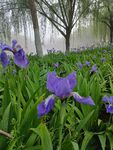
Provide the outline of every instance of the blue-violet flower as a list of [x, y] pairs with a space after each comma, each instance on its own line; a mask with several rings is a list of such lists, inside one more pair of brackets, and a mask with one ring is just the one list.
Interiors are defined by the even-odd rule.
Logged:
[[105, 105], [107, 113], [111, 113], [112, 115], [113, 111], [113, 96], [107, 97], [109, 96], [104, 96], [102, 100], [104, 103], [105, 101]]
[[1, 43], [0, 47], [2, 50], [0, 54], [0, 61], [2, 62], [2, 66], [5, 67], [9, 64], [9, 59], [6, 53], [6, 51], [9, 51], [13, 53], [14, 63], [18, 66], [22, 68], [24, 68], [28, 66], [29, 62], [24, 51], [21, 47], [20, 45], [16, 45], [17, 43], [17, 41], [15, 40], [12, 41], [12, 46], [11, 47], [6, 44]]
[[48, 113], [54, 106], [55, 97], [57, 96], [58, 97], [62, 100], [65, 98], [72, 96], [74, 97], [75, 101], [79, 102], [80, 103], [92, 105], [95, 105], [91, 97], [90, 96], [88, 97], [84, 97], [80, 96], [77, 92], [73, 92], [74, 89], [77, 84], [76, 77], [76, 72], [74, 72], [70, 74], [66, 77], [60, 77], [56, 76], [56, 73], [54, 72], [49, 72], [47, 76], [47, 88], [50, 92], [54, 93], [53, 94], [39, 104], [37, 108], [38, 112], [38, 117], [40, 117]]

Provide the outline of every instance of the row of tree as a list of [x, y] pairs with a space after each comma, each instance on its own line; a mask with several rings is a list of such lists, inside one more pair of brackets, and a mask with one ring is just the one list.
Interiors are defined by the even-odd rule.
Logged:
[[10, 34], [12, 26], [13, 26], [14, 30], [19, 32], [24, 26], [24, 30], [26, 33], [27, 22], [29, 22], [33, 25], [35, 40], [36, 51], [38, 55], [43, 55], [39, 30], [39, 26], [37, 12], [38, 12], [44, 17], [49, 20], [54, 27], [58, 30], [65, 39], [66, 51], [70, 51], [70, 37], [72, 30], [73, 29], [75, 25], [77, 25], [80, 20], [84, 18], [92, 20], [92, 21], [97, 23], [103, 25], [109, 33], [108, 33], [110, 38], [109, 39], [110, 43], [113, 43], [113, 0], [61, 0], [1, 0], [0, 5], [0, 16], [1, 24], [0, 22], [1, 32], [2, 30], [1, 35], [8, 36], [9, 36], [10, 39]]

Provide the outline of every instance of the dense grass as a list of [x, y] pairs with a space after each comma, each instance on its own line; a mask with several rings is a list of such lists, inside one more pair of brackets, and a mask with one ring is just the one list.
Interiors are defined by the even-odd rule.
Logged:
[[[66, 54], [59, 53], [57, 54], [51, 54], [47, 55], [42, 58], [37, 56], [30, 55], [29, 58], [30, 64], [28, 68], [24, 69], [18, 69], [12, 62], [8, 67], [4, 69], [0, 65], [0, 129], [9, 133], [13, 138], [8, 138], [0, 135], [0, 150], [53, 150], [51, 149], [58, 150], [113, 150], [113, 120], [112, 115], [106, 112], [105, 106], [101, 99], [105, 95], [113, 95], [113, 48], [107, 47], [105, 48], [98, 48], [94, 50], [87, 50], [83, 52], [75, 53], [74, 52]], [[63, 77], [67, 76], [70, 72], [76, 71], [77, 75], [77, 85], [74, 90], [83, 96], [91, 96], [94, 101], [96, 105], [92, 107], [87, 105], [76, 103], [72, 97], [69, 98], [62, 102], [59, 98], [56, 98], [55, 106], [53, 110], [47, 115], [41, 118], [38, 118], [37, 111], [37, 105], [50, 94], [46, 87], [46, 81], [47, 73], [51, 71], [56, 71], [57, 75]], [[90, 73], [91, 68], [95, 63], [97, 67], [97, 71], [93, 73]], [[54, 64], [58, 62], [60, 67], [55, 68]], [[77, 63], [82, 63], [84, 67], [80, 68]], [[90, 61], [90, 66], [85, 65], [86, 61]], [[102, 58], [106, 58], [104, 62], [102, 62]]]

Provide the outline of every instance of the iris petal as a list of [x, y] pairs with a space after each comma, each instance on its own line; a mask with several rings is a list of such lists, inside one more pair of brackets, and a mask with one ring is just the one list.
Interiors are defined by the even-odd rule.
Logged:
[[90, 73], [95, 72], [97, 72], [97, 68], [96, 64], [94, 65], [93, 65], [90, 71]]
[[113, 104], [113, 96], [110, 96], [109, 101], [109, 103]]
[[47, 76], [47, 88], [50, 92], [54, 93], [55, 89], [55, 85], [57, 81], [56, 74], [55, 72], [49, 72]]
[[17, 43], [17, 40], [12, 40], [12, 48], [16, 48], [15, 47]]
[[90, 66], [90, 62], [88, 61], [86, 61], [85, 64], [89, 67]]
[[46, 99], [41, 102], [38, 106], [37, 108], [38, 112], [38, 116], [39, 118], [46, 114], [47, 114], [51, 111], [54, 106], [55, 100], [54, 99], [54, 95], [49, 96], [47, 99]]
[[103, 103], [104, 102], [113, 104], [113, 96], [107, 97], [109, 96], [104, 96], [102, 99]]
[[9, 64], [9, 60], [7, 54], [4, 52], [3, 51], [0, 55], [0, 59], [2, 63], [2, 66], [5, 67]]
[[54, 64], [54, 68], [58, 68], [59, 67], [59, 63], [58, 62]]
[[14, 55], [14, 63], [18, 66], [22, 68], [24, 68], [28, 66], [29, 62], [27, 58], [23, 49], [21, 49], [17, 51]]
[[14, 49], [9, 46], [5, 44], [3, 45], [1, 46], [3, 47], [1, 47], [3, 51], [5, 50], [14, 51], [12, 50]]
[[83, 68], [83, 64], [81, 62], [77, 62], [79, 63], [76, 63], [79, 68], [82, 69]]
[[54, 96], [52, 95], [48, 97], [45, 101], [46, 110], [45, 113], [47, 114], [51, 111], [54, 106], [55, 102]]
[[57, 96], [61, 98], [65, 98], [65, 97], [69, 96], [73, 89], [76, 85], [76, 72], [74, 72], [70, 74], [66, 77], [65, 78], [59, 77], [58, 78], [54, 72], [50, 73], [48, 73], [47, 78], [47, 88], [49, 91], [53, 93]]
[[45, 105], [45, 101], [42, 101], [38, 106], [37, 108], [38, 112], [38, 116], [39, 118], [43, 116], [44, 114], [45, 116], [45, 110], [46, 112]]
[[70, 86], [69, 80], [66, 78], [59, 78], [59, 80], [57, 80], [55, 87], [55, 91], [54, 91], [56, 96], [60, 97], [62, 99], [68, 96], [69, 96], [72, 91], [71, 87]]
[[102, 99], [103, 102], [108, 102], [109, 101], [109, 97], [108, 96], [104, 96]]
[[74, 73], [69, 74], [67, 78], [69, 81], [71, 89], [73, 90], [77, 83], [76, 78], [76, 72], [72, 72]]
[[108, 113], [113, 113], [113, 105], [106, 105], [107, 114]]
[[77, 102], [85, 104], [92, 105], [92, 106], [95, 105], [95, 104], [91, 97], [90, 96], [88, 97], [83, 97], [78, 94], [79, 93], [73, 92], [72, 94], [74, 98]]

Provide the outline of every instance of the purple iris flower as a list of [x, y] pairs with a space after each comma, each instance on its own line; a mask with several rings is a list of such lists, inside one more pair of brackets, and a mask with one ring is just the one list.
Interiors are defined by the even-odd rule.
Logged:
[[106, 105], [105, 103], [107, 113], [113, 113], [113, 96], [107, 97], [109, 96], [104, 96], [102, 100], [102, 101], [106, 103]]
[[14, 49], [16, 46], [17, 42], [18, 41], [14, 39], [13, 41], [12, 39], [12, 48]]
[[7, 55], [5, 51], [9, 51], [13, 53], [14, 61], [14, 63], [18, 66], [22, 68], [24, 68], [28, 66], [29, 62], [26, 56], [24, 51], [21, 47], [20, 45], [16, 45], [17, 43], [16, 39], [15, 41], [14, 39], [12, 42], [12, 47], [11, 47], [6, 44], [1, 44], [0, 46], [2, 50], [1, 55], [0, 53], [1, 58], [0, 56], [1, 59], [0, 59], [4, 68], [5, 67], [8, 65], [9, 61]]
[[27, 67], [29, 63], [24, 51], [23, 50], [22, 48], [18, 50], [14, 55], [14, 63], [18, 66], [22, 68], [23, 68]]
[[59, 63], [58, 62], [54, 64], [54, 68], [58, 68], [59, 67]]
[[104, 63], [106, 60], [106, 58], [104, 57], [100, 60]]
[[79, 68], [82, 69], [83, 68], [83, 64], [81, 62], [77, 62], [79, 63], [76, 63]]
[[90, 71], [90, 73], [94, 73], [97, 72], [97, 68], [96, 64], [94, 65], [93, 65]]
[[[76, 78], [76, 72], [74, 72], [70, 74], [66, 77], [63, 78], [61, 77], [56, 76], [56, 73], [54, 72], [49, 72], [47, 76], [47, 89], [54, 94], [48, 98], [46, 99], [48, 100], [43, 101], [39, 104], [37, 108], [38, 110], [38, 115], [39, 117], [44, 115], [48, 113], [54, 106], [53, 104], [52, 106], [54, 99], [55, 95], [56, 96], [63, 100], [63, 99], [68, 97], [73, 96], [75, 100], [76, 101], [80, 103], [92, 105], [95, 105], [91, 97], [84, 97], [80, 96], [77, 92], [73, 92], [73, 90], [75, 87], [77, 83]], [[48, 106], [47, 104], [45, 108], [45, 105], [46, 101], [48, 101]], [[49, 100], [50, 102], [52, 97], [52, 105], [51, 102], [49, 104]], [[48, 112], [47, 110], [47, 106], [48, 107], [50, 108]]]
[[85, 62], [86, 66], [90, 67], [88, 66], [90, 66], [90, 62], [88, 61]]
[[104, 53], [106, 53], [108, 51], [104, 49], [104, 50], [101, 51]]

